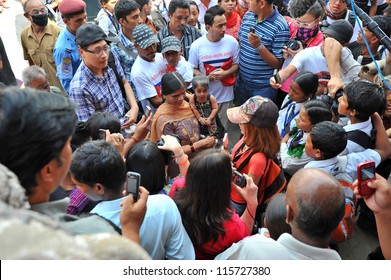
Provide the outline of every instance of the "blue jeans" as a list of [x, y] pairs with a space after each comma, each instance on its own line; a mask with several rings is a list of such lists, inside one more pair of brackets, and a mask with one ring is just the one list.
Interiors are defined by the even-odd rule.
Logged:
[[277, 90], [271, 87], [270, 84], [265, 85], [261, 85], [249, 84], [245, 82], [238, 75], [235, 85], [235, 104], [239, 106], [240, 105], [241, 105], [245, 102], [250, 98], [257, 95], [271, 99], [274, 103], [276, 101], [277, 91]]

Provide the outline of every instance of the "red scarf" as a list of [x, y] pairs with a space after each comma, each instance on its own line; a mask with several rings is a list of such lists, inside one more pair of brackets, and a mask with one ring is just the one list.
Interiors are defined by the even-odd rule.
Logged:
[[237, 24], [239, 18], [240, 18], [239, 14], [235, 11], [234, 11], [228, 16], [226, 16], [226, 27], [227, 29], [232, 28]]

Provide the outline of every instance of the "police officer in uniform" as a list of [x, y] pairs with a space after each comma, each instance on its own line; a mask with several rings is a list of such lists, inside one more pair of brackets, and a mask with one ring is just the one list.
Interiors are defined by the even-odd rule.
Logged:
[[81, 0], [63, 0], [59, 5], [59, 10], [61, 13], [63, 21], [66, 26], [60, 33], [56, 42], [53, 53], [53, 57], [57, 68], [57, 75], [65, 91], [69, 94], [69, 89], [70, 83], [75, 73], [81, 62], [77, 46], [75, 42], [75, 36], [78, 29], [81, 25], [85, 24], [87, 20], [86, 3]]

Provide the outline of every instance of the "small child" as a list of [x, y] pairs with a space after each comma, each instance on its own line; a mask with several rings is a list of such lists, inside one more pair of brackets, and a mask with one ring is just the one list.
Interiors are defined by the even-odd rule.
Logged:
[[302, 106], [306, 102], [314, 97], [317, 91], [318, 85], [318, 77], [311, 72], [306, 71], [300, 73], [293, 78], [291, 82], [290, 87], [289, 94], [285, 98], [282, 104], [277, 122], [278, 129], [281, 137], [284, 137], [292, 128], [296, 126], [296, 122], [295, 119], [299, 113]]
[[[280, 193], [273, 196], [273, 197], [268, 204], [263, 221], [263, 227], [260, 231], [266, 236], [276, 240], [284, 233], [291, 233], [291, 229], [290, 225], [286, 223], [286, 193]], [[267, 233], [269, 234], [264, 234]]]
[[346, 147], [342, 154], [347, 154], [355, 152], [360, 152], [373, 147], [374, 139], [374, 135], [371, 135], [373, 128], [372, 122], [370, 116], [376, 112], [382, 115], [386, 109], [386, 94], [381, 86], [371, 83], [362, 81], [358, 81], [349, 84], [345, 87], [343, 95], [339, 98], [338, 113], [341, 115], [345, 115], [349, 117], [349, 123], [343, 127], [348, 135], [348, 142]]
[[310, 100], [301, 107], [299, 115], [296, 120], [297, 124], [296, 125], [297, 130], [295, 129], [283, 137], [281, 141], [280, 150], [281, 163], [284, 170], [285, 177], [288, 179], [296, 172], [300, 169], [304, 167], [307, 163], [313, 159], [307, 156], [304, 149], [307, 135], [315, 124], [324, 121], [330, 121], [332, 117], [332, 113], [329, 105], [322, 101], [318, 100]]
[[220, 138], [224, 135], [218, 135], [218, 125], [217, 120], [218, 106], [216, 98], [208, 93], [209, 85], [209, 80], [207, 76], [202, 74], [194, 77], [192, 81], [192, 86], [194, 91], [194, 95], [189, 96], [189, 101], [190, 107], [194, 115], [198, 119], [200, 126], [200, 133], [206, 136], [215, 136]]

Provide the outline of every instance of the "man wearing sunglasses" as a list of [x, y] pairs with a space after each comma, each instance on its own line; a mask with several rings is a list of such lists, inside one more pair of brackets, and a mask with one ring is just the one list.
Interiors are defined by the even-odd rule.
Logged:
[[76, 42], [80, 56], [82, 61], [73, 78], [70, 84], [69, 97], [74, 101], [77, 106], [76, 111], [79, 121], [85, 121], [95, 112], [106, 112], [114, 115], [121, 119], [122, 128], [127, 128], [137, 120], [138, 106], [130, 85], [125, 78], [123, 70], [117, 58], [114, 56], [117, 73], [121, 79], [126, 93], [126, 99], [131, 108], [127, 113], [125, 110], [122, 92], [114, 70], [108, 66], [108, 62], [110, 50], [110, 46], [108, 42], [112, 41], [99, 26], [92, 24], [85, 24], [80, 27], [76, 34]]

